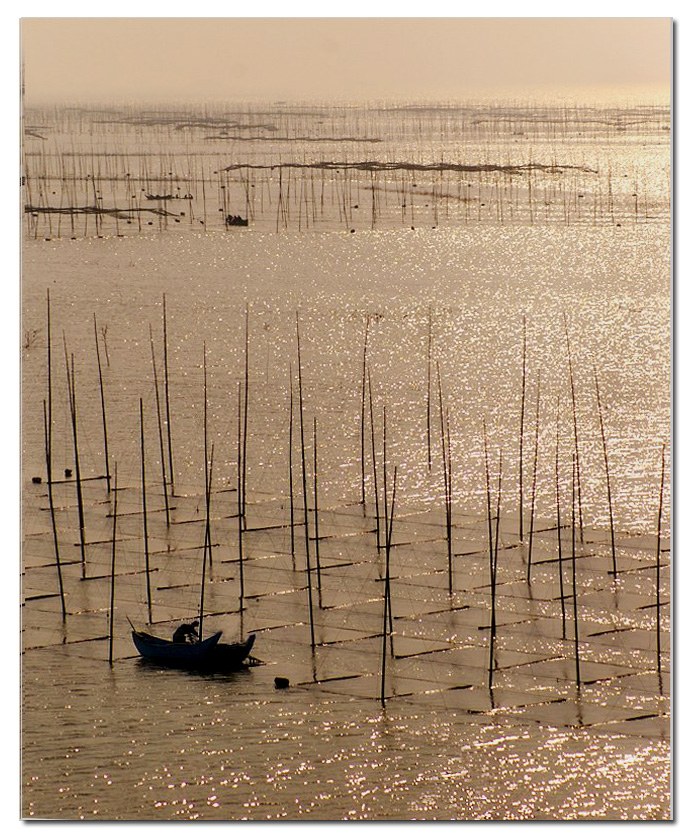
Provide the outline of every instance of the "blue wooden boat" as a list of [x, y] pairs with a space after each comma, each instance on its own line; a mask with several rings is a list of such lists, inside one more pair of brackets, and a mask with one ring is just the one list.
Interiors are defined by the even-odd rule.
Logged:
[[197, 670], [231, 671], [241, 668], [250, 653], [256, 636], [252, 633], [244, 642], [231, 644], [219, 642], [223, 632], [218, 632], [203, 640], [193, 643], [178, 643], [133, 629], [132, 634], [133, 642], [140, 655], [147, 660], [163, 666]]

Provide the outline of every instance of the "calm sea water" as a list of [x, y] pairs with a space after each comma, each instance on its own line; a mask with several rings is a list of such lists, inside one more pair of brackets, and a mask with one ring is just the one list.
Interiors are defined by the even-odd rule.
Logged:
[[[239, 139], [212, 155], [209, 140], [168, 124], [95, 123], [95, 116], [54, 116], [27, 145], [31, 204], [78, 205], [66, 166], [123, 208], [142, 190], [192, 194], [159, 205], [186, 207], [182, 223], [163, 215], [148, 227], [142, 197], [127, 217], [29, 214], [23, 250], [23, 672], [22, 812], [25, 817], [121, 819], [666, 819], [670, 813], [669, 661], [657, 675], [650, 605], [662, 452], [670, 434], [670, 258], [667, 210], [668, 155], [663, 111], [604, 113], [567, 115], [561, 129], [555, 113], [448, 113], [429, 113], [281, 113], [276, 132], [325, 132], [323, 142]], [[216, 555], [208, 607], [228, 634], [260, 629], [255, 652], [266, 664], [226, 678], [158, 671], [134, 658], [126, 617], [146, 623], [140, 512], [139, 398], [144, 404], [155, 592], [154, 619], [163, 632], [197, 610], [204, 506], [203, 370], [205, 343], [208, 437], [215, 449], [213, 473]], [[577, 693], [572, 675], [553, 669], [574, 654], [558, 629], [552, 572], [540, 565], [535, 593], [516, 593], [523, 554], [515, 534], [524, 317], [528, 400], [524, 434], [525, 510], [536, 479], [536, 516], [548, 526], [555, 516], [555, 452], [559, 434], [561, 495], [570, 510], [573, 423], [568, 349], [574, 374], [584, 521], [597, 537], [584, 570], [583, 631], [586, 672], [606, 667]], [[74, 466], [64, 356], [74, 364], [83, 478], [105, 474], [95, 329], [104, 373], [110, 460], [118, 463], [120, 504], [115, 664], [106, 662], [112, 501], [100, 479], [85, 482], [88, 578], [82, 580], [74, 482], [55, 487], [68, 616], [61, 620], [46, 489], [30, 479], [46, 473], [42, 400], [47, 399], [46, 289], [52, 302], [53, 472]], [[367, 354], [377, 418], [386, 406], [388, 462], [398, 468], [397, 516], [402, 516], [395, 612], [402, 623], [384, 711], [379, 696], [380, 567], [371, 539], [372, 508], [361, 511], [361, 371], [367, 318]], [[317, 621], [330, 652], [308, 653], [304, 553], [291, 563], [287, 523], [289, 382], [296, 379], [296, 316], [301, 338], [305, 423], [317, 419], [318, 483], [328, 608]], [[486, 502], [483, 422], [493, 461], [501, 455], [505, 553], [503, 610], [525, 616], [524, 629], [504, 625], [496, 696], [470, 700], [471, 690], [438, 690], [442, 673], [451, 687], [486, 686], [486, 618], [466, 618], [485, 606], [485, 544], [464, 545], [483, 536]], [[522, 163], [543, 162], [533, 184], [523, 171], [428, 173], [428, 189], [419, 189], [412, 169], [389, 175], [288, 169], [288, 192], [266, 171], [266, 195], [235, 204], [261, 180], [215, 181], [222, 161], [270, 165], [284, 149], [288, 160], [517, 163], [513, 143], [526, 143]], [[248, 305], [250, 342], [248, 485], [252, 508], [247, 547], [249, 599], [244, 626], [237, 615], [235, 503], [238, 383], [244, 379], [244, 328]], [[463, 620], [423, 605], [443, 602], [443, 503], [437, 376], [449, 414], [456, 532], [472, 564], [458, 566], [456, 582]], [[166, 294], [176, 528], [164, 525], [152, 352], [162, 376], [162, 294]], [[606, 476], [593, 370], [600, 388], [617, 532], [627, 572], [612, 589], [603, 567], [609, 554]], [[210, 190], [230, 209], [254, 218], [248, 228], [225, 230]], [[662, 580], [664, 651], [669, 645], [669, 568]], [[632, 640], [602, 647], [597, 632], [629, 630]], [[298, 425], [294, 437], [296, 513], [301, 504]], [[668, 564], [669, 494], [666, 485], [663, 510], [664, 559]], [[290, 691], [273, 691], [273, 675], [291, 676]], [[540, 394], [538, 459], [534, 467], [536, 394]], [[315, 666], [322, 680], [348, 674], [359, 681], [315, 684]], [[92, 128], [92, 158], [82, 149], [86, 127]], [[556, 555], [548, 534], [536, 549]], [[166, 161], [181, 178], [154, 171]], [[476, 177], [477, 202], [464, 179]], [[437, 651], [464, 655], [448, 663]], [[432, 350], [429, 415], [429, 331]]]

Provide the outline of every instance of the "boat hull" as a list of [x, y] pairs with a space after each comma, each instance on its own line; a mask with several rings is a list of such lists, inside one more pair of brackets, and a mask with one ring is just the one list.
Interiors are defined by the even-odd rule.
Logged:
[[134, 644], [140, 655], [146, 660], [159, 665], [183, 669], [215, 671], [221, 672], [240, 669], [251, 651], [255, 638], [252, 633], [245, 642], [234, 644], [219, 643], [222, 633], [218, 632], [208, 638], [196, 643], [177, 643], [142, 632], [133, 631], [132, 636]]

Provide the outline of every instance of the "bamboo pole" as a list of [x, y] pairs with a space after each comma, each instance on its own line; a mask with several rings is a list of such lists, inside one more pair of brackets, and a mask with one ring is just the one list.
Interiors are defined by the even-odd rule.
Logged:
[[427, 456], [429, 473], [432, 467], [431, 432], [431, 390], [432, 348], [432, 310], [429, 305], [428, 314], [428, 332], [427, 355], [427, 409], [426, 414], [427, 436]]
[[601, 400], [597, 370], [594, 365], [594, 375], [598, 413], [605, 468], [609, 517], [612, 555], [612, 571], [613, 577], [617, 578], [616, 547], [611, 487], [609, 463]]
[[301, 457], [304, 515], [305, 550], [306, 556], [306, 568], [308, 591], [308, 607], [311, 637], [311, 647], [313, 655], [315, 651], [315, 641], [311, 574], [310, 559], [309, 531], [308, 510], [307, 475], [304, 435], [302, 375], [300, 344], [299, 319], [298, 312], [296, 310], [296, 323], [298, 370], [299, 410], [301, 445]]
[[98, 373], [100, 390], [101, 404], [105, 458], [105, 477], [107, 484], [107, 492], [110, 493], [111, 489], [111, 478], [109, 472], [109, 456], [107, 426], [103, 377], [98, 338], [96, 318], [96, 313], [93, 313], [95, 343], [98, 369]]
[[79, 451], [74, 369], [74, 358], [71, 353], [70, 363], [68, 360], [67, 347], [64, 334], [64, 347], [70, 409], [73, 440], [75, 470], [76, 492], [77, 498], [81, 564], [81, 570], [82, 580], [86, 577], [85, 522], [81, 478]]
[[378, 496], [377, 463], [375, 443], [372, 387], [370, 369], [368, 366], [368, 382], [369, 404], [369, 410], [371, 434], [371, 440], [373, 475], [375, 502], [376, 528], [376, 546], [379, 553], [380, 548], [380, 516]]
[[448, 465], [448, 458], [444, 407], [442, 389], [442, 382], [440, 372], [439, 363], [436, 362], [440, 416], [442, 457], [444, 488], [444, 498], [446, 525], [446, 533], [448, 572], [448, 586], [450, 597], [453, 593], [452, 578], [452, 548], [451, 527], [450, 504], [450, 481]]
[[238, 381], [238, 395], [237, 413], [238, 417], [237, 428], [237, 478], [238, 526], [238, 551], [239, 573], [239, 610], [241, 615], [244, 609], [244, 577], [243, 554], [243, 536], [244, 532], [243, 523], [242, 494], [242, 439], [241, 416], [241, 382]]
[[576, 495], [577, 465], [575, 451], [572, 455], [572, 531], [571, 535], [572, 563], [572, 586], [573, 608], [574, 632], [574, 644], [576, 675], [576, 684], [579, 688], [581, 683], [580, 674], [579, 638], [578, 631], [577, 586], [576, 565]]
[[109, 621], [109, 665], [113, 664], [114, 617], [115, 587], [116, 536], [117, 522], [117, 493], [118, 489], [117, 482], [117, 465], [115, 462], [114, 467], [114, 484], [113, 507], [112, 541], [111, 560], [111, 570], [110, 575], [111, 579], [110, 592]]
[[660, 564], [661, 542], [661, 531], [663, 504], [665, 466], [665, 445], [663, 443], [661, 453], [661, 473], [657, 527], [656, 568], [656, 634], [657, 656], [657, 668], [660, 675], [662, 669], [661, 654], [660, 595]]
[[576, 468], [579, 476], [578, 493], [578, 512], [579, 534], [581, 542], [584, 542], [580, 478], [580, 466], [579, 447], [577, 417], [576, 401], [574, 380], [568, 324], [566, 313], [564, 311], [564, 323], [566, 339], [568, 363], [569, 369], [570, 388], [572, 403], [572, 410], [574, 433], [574, 445], [576, 461]]
[[199, 624], [198, 628], [199, 642], [203, 637], [204, 611], [205, 595], [206, 559], [208, 554], [209, 561], [212, 566], [212, 557], [210, 533], [210, 509], [211, 483], [213, 468], [214, 442], [211, 446], [210, 463], [206, 451], [206, 467], [205, 471], [206, 475], [205, 500], [206, 508], [206, 522], [201, 574], [201, 588], [199, 610]]
[[43, 405], [45, 450], [47, 469], [47, 482], [50, 513], [51, 517], [55, 557], [62, 614], [64, 621], [67, 614], [66, 608], [58, 539], [53, 496], [52, 479], [51, 452], [51, 441], [47, 416], [47, 411], [46, 402], [44, 399]]
[[289, 391], [290, 395], [289, 416], [289, 487], [290, 509], [290, 526], [291, 554], [295, 563], [295, 532], [294, 509], [293, 459], [293, 388], [292, 363], [289, 363]]
[[52, 459], [52, 426], [53, 422], [52, 415], [52, 349], [51, 316], [50, 291], [47, 287], [46, 295], [47, 301], [47, 386], [48, 390], [47, 435], [47, 440], [46, 445], [49, 459], [47, 475], [50, 487], [52, 468], [51, 470]]
[[[386, 700], [385, 693], [387, 645], [388, 634], [392, 646], [392, 621], [390, 579], [390, 555], [397, 477], [397, 468], [395, 464], [393, 475], [392, 500], [389, 515], [389, 525], [386, 523], [385, 554], [384, 597], [383, 616], [382, 643], [381, 678], [381, 704], [384, 709]], [[387, 507], [388, 488], [386, 478], [386, 470], [384, 470], [385, 481], [384, 486], [385, 507]]]
[[493, 680], [494, 647], [496, 630], [495, 617], [495, 562], [491, 507], [491, 486], [486, 421], [483, 419], [483, 430], [485, 465], [485, 477], [488, 535], [489, 557], [490, 585], [491, 613], [488, 676], [488, 686], [491, 691]]
[[[207, 373], [207, 350], [205, 340], [203, 346], [203, 399], [204, 417], [203, 426], [204, 448], [204, 483], [207, 494], [210, 481], [208, 454], [208, 396]], [[209, 566], [212, 572], [212, 552], [210, 534], [210, 520], [207, 516], [204, 543], [204, 553], [208, 553]], [[208, 495], [206, 500], [207, 506], [209, 503]]]
[[247, 302], [245, 313], [245, 369], [244, 402], [243, 437], [242, 462], [242, 505], [243, 515], [246, 515], [246, 510], [247, 462], [248, 419], [249, 374], [249, 305]]
[[159, 391], [159, 385], [154, 346], [152, 326], [149, 323], [149, 332], [153, 374], [156, 402], [156, 409], [160, 455], [161, 471], [164, 503], [167, 527], [170, 528], [170, 522], [169, 507], [167, 489], [167, 482], [162, 421]]
[[531, 574], [534, 528], [534, 520], [536, 496], [537, 480], [538, 455], [539, 451], [539, 426], [540, 404], [540, 377], [538, 372], [535, 423], [535, 436], [531, 496], [530, 519], [528, 545], [527, 574], [527, 583], [530, 584], [531, 580]]
[[527, 345], [526, 322], [526, 316], [523, 314], [523, 338], [522, 361], [522, 384], [519, 447], [519, 538], [522, 543], [523, 537], [523, 467], [524, 445], [524, 429], [525, 407], [526, 385], [526, 359]]
[[566, 609], [564, 588], [563, 569], [562, 535], [560, 489], [559, 459], [560, 425], [559, 396], [557, 402], [556, 429], [555, 464], [555, 493], [556, 515], [557, 545], [560, 598], [562, 621], [562, 638], [566, 640]]
[[140, 397], [140, 431], [141, 453], [141, 481], [143, 524], [144, 553], [145, 559], [146, 581], [146, 594], [148, 610], [148, 617], [149, 623], [152, 623], [152, 600], [150, 576], [150, 563], [147, 520], [146, 470], [145, 465], [144, 419], [143, 416], [143, 401]]
[[174, 493], [174, 480], [173, 457], [171, 425], [170, 399], [169, 378], [168, 349], [167, 324], [166, 296], [163, 292], [162, 298], [163, 306], [163, 350], [164, 372], [165, 408], [167, 432], [170, 487], [172, 494]]
[[361, 448], [361, 504], [365, 507], [366, 500], [365, 485], [366, 480], [365, 467], [365, 408], [366, 386], [367, 355], [368, 339], [368, 333], [370, 320], [370, 316], [366, 314], [366, 320], [363, 353], [362, 386], [361, 397], [361, 426], [360, 430]]
[[317, 458], [317, 422], [316, 417], [313, 417], [313, 470], [314, 522], [315, 558], [316, 564], [317, 584], [319, 608], [323, 608], [322, 599], [321, 574], [321, 569], [319, 539], [318, 481]]

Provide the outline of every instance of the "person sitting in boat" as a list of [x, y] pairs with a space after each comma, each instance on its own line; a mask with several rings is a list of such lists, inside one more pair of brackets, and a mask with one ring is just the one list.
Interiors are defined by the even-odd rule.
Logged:
[[191, 623], [183, 623], [173, 632], [173, 643], [195, 643], [199, 641], [197, 628], [199, 621], [195, 620]]

